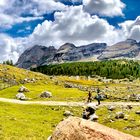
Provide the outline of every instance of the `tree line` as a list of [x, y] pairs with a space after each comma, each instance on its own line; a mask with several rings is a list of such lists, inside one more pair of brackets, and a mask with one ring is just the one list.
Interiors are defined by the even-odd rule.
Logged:
[[97, 75], [103, 77], [115, 79], [132, 78], [132, 77], [136, 78], [140, 77], [140, 66], [139, 62], [138, 62], [131, 60], [130, 61], [126, 60], [108, 60], [104, 61], [88, 62], [75, 62], [71, 63], [55, 64], [41, 66], [30, 70], [43, 73], [47, 75], [60, 75], [77, 76], [75, 75], [84, 76], [93, 76]]
[[5, 60], [7, 61], [3, 61], [3, 64], [9, 65], [13, 66], [14, 65], [12, 60]]

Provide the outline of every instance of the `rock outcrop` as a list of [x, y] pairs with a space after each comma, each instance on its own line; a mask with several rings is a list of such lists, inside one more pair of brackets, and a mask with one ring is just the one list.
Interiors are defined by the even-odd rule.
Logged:
[[93, 122], [81, 119], [81, 118], [74, 117], [70, 117], [59, 123], [54, 132], [49, 140], [138, 140], [138, 138], [136, 138], [128, 134], [125, 134], [116, 130], [112, 129], [102, 125], [95, 122]]

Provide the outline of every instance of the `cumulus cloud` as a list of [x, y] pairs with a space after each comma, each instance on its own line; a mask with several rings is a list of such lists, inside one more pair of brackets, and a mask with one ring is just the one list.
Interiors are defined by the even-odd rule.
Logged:
[[7, 35], [3, 34], [0, 34], [0, 62], [10, 59], [11, 59], [15, 62], [16, 62], [19, 56], [19, 54], [16, 41], [12, 38]]
[[35, 29], [33, 33], [29, 38], [30, 42], [32, 42], [36, 44], [49, 45], [53, 45], [57, 46], [61, 45], [66, 42], [71, 42], [76, 44], [77, 45], [81, 45], [89, 43], [97, 42], [101, 42], [104, 41], [110, 44], [117, 40], [119, 35], [118, 34], [118, 33], [113, 26], [109, 25], [109, 24], [106, 20], [102, 19], [95, 15], [93, 16], [83, 11], [83, 7], [82, 6], [78, 6], [74, 7], [73, 6], [66, 8], [68, 9], [62, 12], [56, 12], [54, 16], [55, 20], [54, 22], [45, 20], [42, 24], [39, 24]]
[[[61, 10], [61, 11], [66, 8], [66, 6], [60, 2], [58, 2], [54, 0], [24, 0], [20, 1], [14, 0], [1, 0], [0, 3], [0, 27], [3, 28], [10, 28], [15, 24], [25, 22], [25, 21], [28, 22], [30, 21], [43, 19], [43, 14], [50, 13], [52, 12]], [[27, 15], [23, 17], [22, 15]], [[27, 16], [29, 15], [33, 15], [31, 16]]]
[[125, 5], [122, 1], [121, 3], [121, 0], [83, 0], [84, 9], [85, 11], [90, 13], [91, 14], [97, 14], [103, 16], [107, 16], [111, 17], [116, 16], [122, 16], [124, 15], [122, 11], [125, 7]]
[[124, 22], [120, 24], [119, 24], [121, 28], [123, 33], [125, 36], [125, 38], [130, 38], [135, 40], [140, 41], [140, 16], [139, 16], [135, 19], [137, 20], [129, 20]]
[[54, 0], [32, 0], [33, 5], [36, 4], [36, 6], [32, 7], [31, 13], [35, 15], [41, 15], [46, 13], [47, 12], [59, 11], [60, 9], [60, 11], [65, 9], [67, 7], [65, 5], [58, 1]]
[[82, 3], [84, 1], [82, 0], [56, 0], [62, 2], [67, 2], [78, 3]]

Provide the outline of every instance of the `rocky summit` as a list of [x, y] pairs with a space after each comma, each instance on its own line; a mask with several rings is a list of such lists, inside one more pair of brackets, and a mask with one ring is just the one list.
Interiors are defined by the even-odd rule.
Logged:
[[32, 67], [36, 67], [42, 65], [42, 63], [51, 62], [52, 59], [57, 50], [52, 46], [48, 47], [36, 45], [24, 51], [19, 58], [17, 63], [16, 64], [17, 66], [21, 68], [25, 68], [28, 69]]
[[139, 61], [140, 57], [140, 43], [136, 42], [137, 41], [130, 39], [125, 40], [127, 41], [123, 41], [115, 44], [111, 46], [107, 46], [107, 44], [105, 43], [94, 43], [86, 45], [80, 46], [75, 46], [74, 44], [68, 43], [65, 44], [59, 47], [59, 49], [55, 49], [55, 47], [51, 46], [49, 47], [36, 45], [31, 48], [27, 49], [19, 58], [17, 63], [15, 64], [19, 67], [28, 69], [44, 65], [68, 62], [83, 61], [89, 61], [102, 60], [117, 59], [121, 58], [138, 59]]

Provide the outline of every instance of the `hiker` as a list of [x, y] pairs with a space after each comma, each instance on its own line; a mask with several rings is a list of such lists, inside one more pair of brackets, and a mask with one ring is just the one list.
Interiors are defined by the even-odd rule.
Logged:
[[100, 90], [101, 89], [97, 88], [97, 93], [96, 100], [98, 101], [98, 105], [100, 105], [101, 97]]
[[90, 90], [88, 93], [88, 98], [87, 103], [90, 103], [92, 100], [92, 94]]

